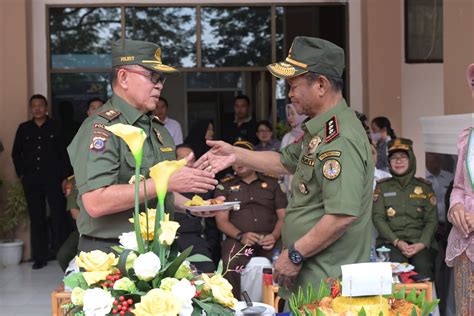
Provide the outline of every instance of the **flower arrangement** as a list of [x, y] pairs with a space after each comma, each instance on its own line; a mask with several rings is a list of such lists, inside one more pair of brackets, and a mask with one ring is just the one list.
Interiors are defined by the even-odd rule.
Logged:
[[297, 294], [292, 294], [289, 304], [292, 315], [299, 316], [406, 316], [428, 316], [433, 310], [439, 302], [439, 299], [428, 302], [425, 299], [426, 291], [422, 291], [417, 295], [415, 287], [407, 295], [405, 287], [391, 295], [381, 296], [360, 297], [354, 298], [341, 296], [341, 282], [338, 280], [328, 279], [325, 281], [321, 281], [318, 292], [315, 292], [311, 284], [307, 285], [306, 294], [300, 286]]
[[237, 301], [232, 294], [232, 287], [223, 276], [222, 263], [214, 275], [194, 275], [189, 262], [210, 261], [210, 259], [200, 255], [189, 256], [193, 247], [189, 247], [179, 254], [178, 245], [174, 242], [179, 223], [170, 220], [169, 214], [165, 213], [164, 205], [169, 177], [186, 164], [186, 160], [174, 161], [163, 161], [150, 168], [150, 175], [155, 185], [158, 201], [158, 209], [148, 208], [146, 197], [144, 201], [145, 210], [139, 213], [139, 185], [143, 182], [144, 193], [147, 197], [144, 177], [140, 175], [140, 169], [144, 143], [146, 136], [142, 129], [128, 125], [116, 124], [105, 128], [126, 141], [136, 161], [134, 181], [135, 187], [135, 205], [133, 217], [129, 219], [135, 230], [126, 232], [119, 236], [120, 246], [112, 247], [114, 252], [106, 253], [102, 251], [81, 252], [76, 258], [76, 263], [82, 271], [71, 274], [64, 279], [64, 284], [73, 289], [71, 296], [72, 308], [70, 312], [74, 315], [96, 316], [103, 315], [200, 315], [204, 312], [208, 315], [233, 315], [232, 309]]

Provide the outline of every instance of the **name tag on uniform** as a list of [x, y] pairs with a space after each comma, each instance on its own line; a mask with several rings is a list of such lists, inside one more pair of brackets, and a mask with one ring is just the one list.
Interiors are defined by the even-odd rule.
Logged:
[[172, 152], [173, 150], [173, 148], [169, 147], [161, 147], [159, 148], [161, 152]]
[[393, 197], [397, 195], [397, 193], [395, 192], [387, 192], [382, 194], [384, 195], [382, 196], [387, 197]]
[[310, 166], [314, 166], [315, 162], [314, 159], [312, 159], [309, 157], [305, 155], [304, 154], [301, 160], [302, 163], [307, 165]]

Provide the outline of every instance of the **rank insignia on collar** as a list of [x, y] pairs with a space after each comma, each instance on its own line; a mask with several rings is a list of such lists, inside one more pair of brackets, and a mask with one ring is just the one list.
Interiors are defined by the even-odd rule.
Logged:
[[391, 207], [388, 208], [390, 209], [387, 209], [386, 213], [388, 217], [394, 217], [396, 214], [396, 210]]
[[341, 171], [341, 167], [340, 162], [334, 159], [329, 159], [324, 163], [323, 168], [323, 174], [325, 178], [329, 180], [333, 180], [337, 178], [339, 175]]
[[155, 131], [155, 132], [157, 136], [158, 140], [162, 146], [164, 143], [164, 141], [162, 136], [159, 131], [155, 128], [152, 129]]
[[108, 121], [112, 121], [113, 120], [121, 115], [121, 112], [118, 111], [113, 109], [109, 109], [102, 112], [98, 113], [98, 115], [108, 120]]
[[422, 187], [418, 186], [416, 186], [413, 192], [418, 195], [422, 194], [423, 192], [423, 191]]
[[326, 122], [325, 133], [326, 134], [325, 141], [327, 143], [331, 142], [331, 141], [339, 135], [339, 130], [337, 118], [338, 117], [334, 116]]
[[314, 154], [319, 145], [322, 141], [320, 137], [318, 136], [314, 136], [310, 141], [308, 145], [307, 151], [308, 155], [310, 155]]
[[101, 152], [105, 149], [105, 145], [107, 138], [99, 136], [94, 136], [90, 145], [90, 149], [94, 151]]
[[299, 184], [299, 188], [300, 192], [304, 195], [307, 195], [309, 192], [307, 185], [304, 182], [300, 182]]

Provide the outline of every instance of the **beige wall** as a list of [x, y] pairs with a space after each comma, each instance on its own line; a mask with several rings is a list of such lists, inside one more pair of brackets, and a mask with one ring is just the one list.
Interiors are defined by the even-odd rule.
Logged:
[[452, 0], [443, 2], [444, 26], [444, 73], [445, 77], [444, 82], [444, 88], [445, 114], [453, 114], [470, 113], [474, 111], [474, 102], [471, 97], [466, 82], [466, 69], [469, 64], [474, 62], [474, 1], [470, 0]]

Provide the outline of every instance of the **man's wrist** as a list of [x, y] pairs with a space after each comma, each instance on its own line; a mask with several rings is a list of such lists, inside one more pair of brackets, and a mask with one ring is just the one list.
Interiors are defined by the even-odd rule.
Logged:
[[295, 245], [293, 244], [288, 247], [288, 256], [291, 262], [296, 265], [301, 265], [306, 259], [299, 251], [295, 249]]

